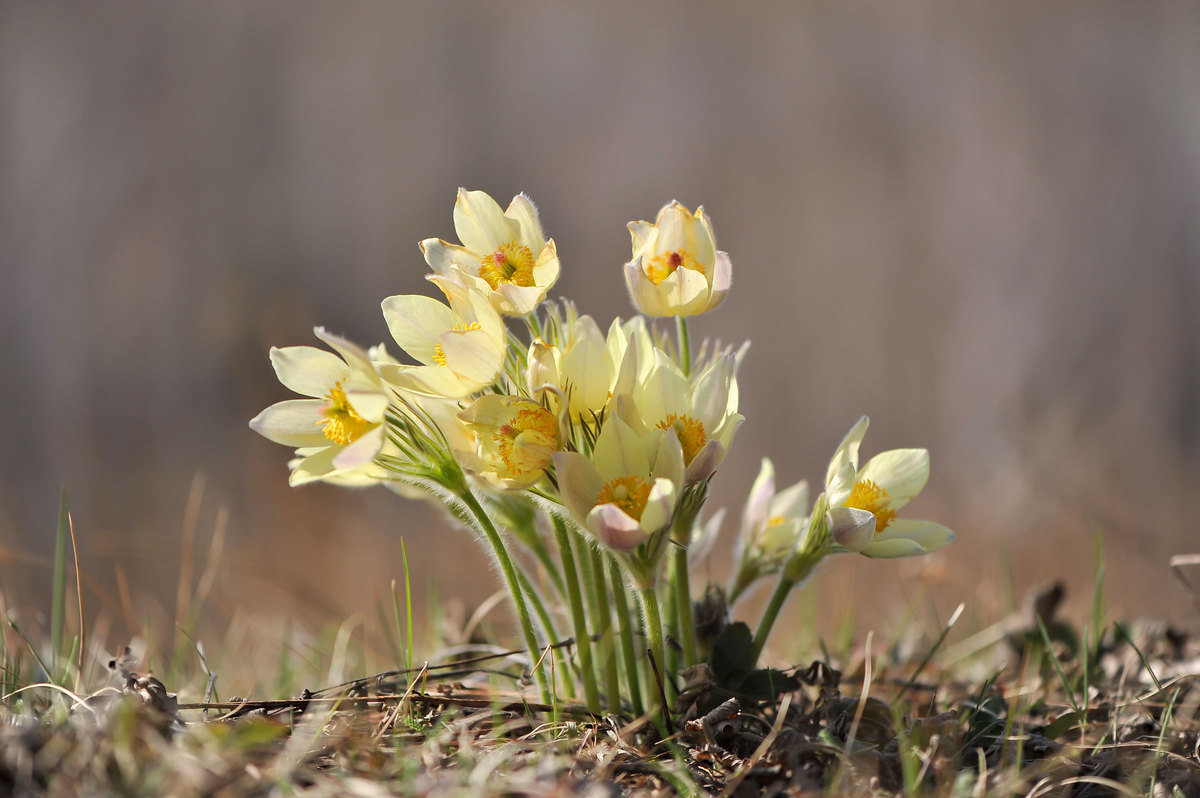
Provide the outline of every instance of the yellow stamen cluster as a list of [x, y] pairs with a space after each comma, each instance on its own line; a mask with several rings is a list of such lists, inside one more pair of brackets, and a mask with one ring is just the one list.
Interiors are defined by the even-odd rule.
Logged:
[[656, 425], [660, 429], [674, 429], [682, 447], [685, 464], [690, 464], [698, 453], [702, 450], [707, 441], [707, 436], [703, 424], [694, 417], [672, 413]]
[[637, 475], [627, 475], [616, 478], [605, 484], [596, 500], [596, 505], [607, 504], [614, 504], [632, 518], [639, 521], [648, 500], [651, 489], [651, 484]]
[[552, 453], [560, 448], [559, 430], [555, 417], [546, 409], [539, 407], [521, 409], [511, 421], [498, 427], [493, 439], [502, 460], [514, 475], [522, 476], [543, 470], [552, 462]]
[[[444, 349], [439, 342], [435, 347], [432, 357], [435, 363], [441, 366], [446, 366], [446, 359]], [[481, 326], [479, 322], [475, 322], [468, 324], [456, 324], [451, 332], [463, 332], [471, 330], [480, 330]]]
[[884, 530], [896, 516], [896, 511], [889, 507], [890, 497], [886, 490], [871, 480], [861, 480], [856, 483], [849, 497], [845, 502], [845, 506], [869, 511], [876, 516], [876, 534]]
[[644, 263], [644, 271], [648, 279], [657, 286], [679, 268], [687, 268], [705, 274], [705, 267], [697, 261], [693, 255], [686, 250], [677, 250], [658, 255]]
[[324, 436], [335, 444], [347, 445], [356, 440], [372, 427], [372, 423], [360, 417], [349, 403], [340, 381], [331, 389], [326, 398], [330, 404], [323, 410], [324, 419], [316, 423], [322, 428]]
[[511, 284], [523, 287], [531, 287], [535, 285], [533, 273], [535, 258], [530, 248], [518, 243], [509, 241], [500, 245], [495, 251], [484, 256], [481, 261], [479, 275], [495, 290], [502, 284]]

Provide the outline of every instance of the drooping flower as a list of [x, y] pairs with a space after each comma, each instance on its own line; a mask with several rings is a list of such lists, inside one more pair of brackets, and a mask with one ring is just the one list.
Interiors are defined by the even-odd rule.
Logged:
[[578, 452], [559, 452], [554, 455], [559, 489], [564, 503], [575, 519], [605, 545], [619, 551], [629, 551], [665, 529], [672, 517], [681, 492], [683, 469], [682, 451], [673, 430], [654, 430], [640, 436], [620, 419], [615, 417], [605, 423], [592, 451], [591, 459]]
[[827, 518], [833, 541], [845, 549], [873, 557], [889, 558], [920, 555], [938, 549], [952, 541], [956, 537], [950, 529], [931, 521], [898, 518], [896, 512], [920, 492], [929, 477], [929, 455], [926, 449], [894, 449], [877, 454], [859, 469], [859, 450], [870, 420], [864, 415], [852, 428], [838, 447], [827, 470], [825, 490], [829, 506]]
[[481, 465], [476, 474], [501, 489], [523, 489], [537, 482], [553, 463], [553, 454], [562, 448], [564, 437], [557, 417], [544, 406], [534, 401], [520, 397], [488, 394], [476, 400], [458, 415], [476, 435], [479, 460]]
[[712, 227], [702, 207], [693, 213], [675, 200], [661, 209], [654, 224], [644, 221], [630, 222], [628, 226], [632, 236], [633, 258], [625, 267], [626, 283], [633, 303], [641, 313], [651, 316], [691, 316], [712, 310], [721, 303], [731, 284], [731, 264], [727, 254], [716, 250]]
[[389, 297], [382, 302], [383, 313], [394, 340], [421, 365], [405, 365], [394, 362], [378, 364], [380, 374], [389, 384], [418, 393], [449, 398], [465, 397], [493, 383], [501, 372], [506, 352], [507, 339], [502, 319], [483, 294], [476, 290], [432, 275], [431, 280], [443, 290], [449, 302], [448, 306], [433, 298], [420, 295], [400, 295]]
[[771, 459], [764, 458], [746, 501], [736, 552], [735, 576], [730, 591], [729, 598], [731, 605], [753, 582], [777, 572], [796, 547], [809, 525], [809, 488], [807, 482], [803, 480], [779, 492], [775, 491], [775, 471]]
[[346, 484], [366, 484], [379, 481], [380, 472], [373, 462], [385, 444], [384, 418], [388, 405], [388, 394], [372, 364], [372, 358], [387, 357], [381, 347], [366, 352], [355, 344], [318, 327], [314, 334], [338, 353], [307, 346], [271, 348], [270, 358], [280, 382], [295, 392], [310, 398], [286, 400], [268, 407], [251, 420], [250, 427], [268, 439], [297, 449], [297, 458], [291, 462], [290, 484], [297, 485], [316, 480], [336, 481]]
[[647, 375], [632, 388], [632, 407], [623, 415], [637, 430], [643, 425], [648, 428], [673, 429], [681, 443], [686, 468], [685, 481], [690, 484], [704, 481], [712, 475], [724, 457], [738, 428], [745, 418], [737, 412], [738, 398], [735, 357], [728, 355], [717, 356], [693, 381], [687, 378], [676, 363], [660, 350], [655, 350], [655, 361]]
[[528, 315], [541, 303], [558, 278], [560, 267], [554, 241], [544, 237], [536, 209], [524, 193], [515, 197], [505, 211], [485, 192], [459, 189], [453, 215], [460, 246], [435, 238], [426, 239], [419, 244], [426, 260], [436, 274], [471, 285], [484, 294], [500, 313], [511, 315]]

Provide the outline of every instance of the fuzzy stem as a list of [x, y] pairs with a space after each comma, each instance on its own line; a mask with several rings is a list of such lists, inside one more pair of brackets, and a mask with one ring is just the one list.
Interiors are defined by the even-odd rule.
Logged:
[[755, 635], [753, 643], [754, 659], [756, 663], [761, 654], [772, 627], [791, 590], [797, 582], [782, 574], [780, 579], [765, 609]]
[[[559, 639], [559, 634], [541, 596], [523, 570], [517, 569], [517, 576], [540, 625], [542, 626], [546, 639], [550, 641], [555, 641]], [[569, 698], [575, 698], [574, 687], [568, 669], [563, 669], [563, 687], [564, 695]]]
[[597, 616], [595, 620], [597, 633], [600, 637], [601, 655], [603, 659], [604, 680], [609, 711], [616, 716], [620, 713], [620, 688], [616, 648], [612, 628], [612, 610], [609, 604], [603, 559], [598, 549], [592, 549], [592, 566], [596, 596]]
[[677, 339], [678, 339], [680, 367], [685, 377], [690, 376], [691, 366], [691, 356], [690, 339], [686, 317], [680, 316], [676, 316]]
[[529, 653], [543, 703], [551, 703], [551, 694], [544, 667], [540, 660], [542, 652], [535, 635], [529, 611], [517, 572], [500, 536], [490, 518], [468, 487], [459, 492], [460, 498], [475, 517], [488, 540], [499, 563], [512, 600], [515, 607], [519, 624]]
[[588, 630], [580, 587], [579, 578], [568, 530], [562, 519], [554, 515], [552, 519], [563, 569], [567, 598], [572, 620], [574, 634], [584, 686], [585, 699], [589, 711], [598, 714], [600, 710], [600, 704], [593, 660], [590, 634]]
[[[659, 668], [663, 668], [665, 664], [663, 631], [659, 603], [656, 591], [653, 586], [641, 587], [639, 594], [646, 623], [647, 643]], [[665, 684], [669, 676], [664, 671], [661, 675]]]
[[697, 655], [692, 602], [690, 592], [688, 553], [686, 549], [680, 546], [676, 546], [673, 553], [675, 569], [674, 576], [675, 603], [679, 629], [679, 638], [683, 651], [683, 663], [686, 668], [697, 663]]
[[619, 623], [619, 630], [623, 657], [632, 710], [635, 716], [640, 716], [645, 712], [641, 694], [632, 625], [632, 618], [630, 614], [626, 594], [627, 588], [619, 563], [614, 559], [610, 559], [611, 580], [615, 606]]

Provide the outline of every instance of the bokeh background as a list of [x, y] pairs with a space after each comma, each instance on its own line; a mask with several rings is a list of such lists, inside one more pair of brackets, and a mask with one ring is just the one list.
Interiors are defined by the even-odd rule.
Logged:
[[475, 606], [500, 585], [468, 537], [428, 507], [379, 491], [286, 487], [287, 451], [253, 435], [246, 422], [264, 406], [288, 397], [266, 361], [270, 345], [310, 344], [315, 323], [369, 344], [388, 337], [378, 304], [387, 294], [428, 292], [418, 240], [454, 237], [450, 211], [458, 186], [485, 189], [503, 202], [521, 190], [536, 200], [565, 265], [558, 289], [603, 323], [630, 312], [619, 269], [630, 253], [626, 221], [650, 217], [671, 198], [707, 208], [735, 268], [734, 290], [719, 311], [695, 321], [692, 334], [754, 343], [741, 375], [745, 426], [713, 487], [733, 515], [705, 572], [724, 577], [742, 500], [764, 454], [774, 458], [782, 481], [821, 478], [831, 450], [860, 413], [873, 418], [864, 452], [923, 444], [933, 451], [933, 480], [910, 512], [943, 521], [960, 533], [953, 547], [917, 562], [831, 562], [812, 584], [820, 624], [855, 618], [859, 635], [909, 614], [936, 618], [962, 600], [981, 623], [999, 617], [1034, 584], [1062, 577], [1076, 615], [1090, 604], [1096, 540], [1103, 540], [1112, 613], [1194, 620], [1193, 603], [1167, 571], [1168, 557], [1200, 549], [1200, 7], [1187, 3], [969, 5], [620, 3], [320, 4], [218, 2], [166, 4], [5, 3], [0, 9], [0, 408], [0, 589], [10, 611], [35, 616], [49, 606], [50, 560], [60, 489], [68, 490], [91, 611], [111, 617], [118, 636], [175, 613], [180, 576], [199, 583], [215, 536], [222, 545], [204, 611], [216, 629], [240, 614], [319, 625], [372, 609], [400, 571], [400, 537], [408, 547], [416, 595], [446, 613]]

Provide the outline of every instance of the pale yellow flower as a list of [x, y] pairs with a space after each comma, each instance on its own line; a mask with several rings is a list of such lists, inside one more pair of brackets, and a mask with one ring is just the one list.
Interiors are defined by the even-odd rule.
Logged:
[[956, 537], [950, 529], [931, 521], [897, 518], [897, 512], [922, 490], [929, 476], [929, 455], [926, 449], [898, 449], [881, 452], [859, 467], [859, 450], [870, 420], [864, 415], [845, 437], [834, 454], [827, 471], [825, 491], [829, 505], [827, 519], [833, 540], [844, 549], [870, 556], [887, 558], [919, 555], [941, 548]]
[[619, 551], [631, 551], [652, 536], [663, 531], [672, 518], [682, 490], [683, 465], [682, 452], [673, 431], [655, 430], [640, 436], [618, 418], [613, 417], [605, 423], [589, 459], [579, 452], [559, 452], [554, 455], [559, 489], [564, 504], [578, 522], [604, 544]]
[[425, 239], [420, 245], [426, 261], [436, 274], [471, 285], [485, 295], [500, 313], [512, 315], [528, 315], [541, 303], [558, 278], [560, 267], [554, 241], [544, 237], [535, 206], [523, 193], [515, 197], [505, 211], [485, 192], [459, 189], [454, 210], [454, 222], [461, 246], [435, 238]]
[[388, 394], [372, 364], [372, 357], [386, 357], [381, 347], [367, 352], [351, 342], [317, 327], [315, 334], [339, 354], [307, 346], [271, 348], [270, 358], [280, 382], [292, 390], [309, 398], [282, 401], [267, 408], [250, 421], [251, 428], [268, 439], [297, 449], [297, 457], [290, 463], [292, 485], [318, 480], [357, 484], [367, 484], [379, 481], [381, 471], [372, 463], [385, 444], [384, 418], [388, 404]]
[[703, 371], [690, 381], [682, 372], [678, 365], [663, 352], [656, 349], [654, 353], [655, 360], [645, 377], [631, 387], [632, 407], [622, 405], [622, 415], [635, 429], [650, 428], [673, 429], [681, 443], [686, 468], [685, 481], [689, 484], [703, 482], [713, 474], [723, 459], [744, 418], [738, 411], [738, 396], [735, 358], [730, 355], [721, 355], [713, 359]]
[[378, 364], [380, 375], [389, 383], [399, 388], [417, 393], [448, 398], [463, 398], [490, 385], [500, 376], [506, 352], [507, 338], [502, 319], [483, 294], [471, 288], [433, 276], [431, 280], [445, 291], [449, 305], [422, 295], [400, 295], [389, 297], [382, 302], [384, 316], [395, 341], [421, 365], [404, 365], [394, 362]]
[[720, 304], [731, 286], [731, 264], [727, 254], [716, 250], [712, 227], [702, 207], [693, 213], [675, 200], [661, 209], [654, 223], [643, 221], [629, 223], [634, 257], [625, 266], [626, 283], [633, 303], [641, 313], [651, 316], [691, 316], [712, 310]]
[[758, 475], [752, 486], [744, 508], [736, 555], [735, 575], [729, 596], [731, 604], [755, 581], [778, 571], [796, 548], [809, 525], [810, 500], [808, 483], [803, 480], [781, 491], [776, 491], [775, 472], [772, 460], [764, 458]]
[[480, 467], [475, 470], [476, 476], [501, 489], [523, 489], [537, 482], [553, 463], [553, 454], [562, 448], [564, 437], [558, 418], [541, 404], [521, 397], [488, 394], [477, 399], [458, 416], [476, 436]]

